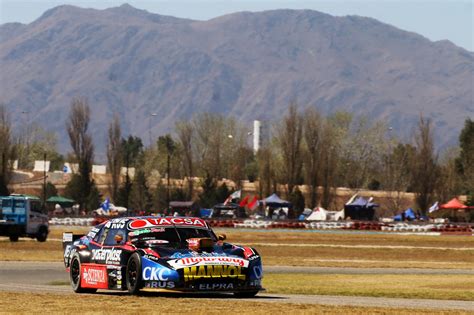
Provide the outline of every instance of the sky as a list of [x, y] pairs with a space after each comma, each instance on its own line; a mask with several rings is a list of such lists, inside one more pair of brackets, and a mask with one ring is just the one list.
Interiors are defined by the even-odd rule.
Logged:
[[371, 17], [402, 29], [420, 34], [434, 41], [447, 39], [455, 44], [468, 50], [474, 51], [474, 0], [347, 0], [292, 0], [158, 0], [101, 0], [0, 0], [0, 24], [11, 22], [29, 23], [41, 16], [43, 12], [58, 5], [67, 4], [88, 8], [104, 9], [127, 3], [137, 8], [160, 14], [199, 20], [205, 20], [222, 15], [240, 11], [260, 11], [285, 8], [292, 9], [311, 9], [337, 16], [356, 15]]

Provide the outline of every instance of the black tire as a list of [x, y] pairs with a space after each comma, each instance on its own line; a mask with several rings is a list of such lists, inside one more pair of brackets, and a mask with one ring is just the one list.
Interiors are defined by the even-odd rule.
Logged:
[[11, 242], [17, 242], [19, 240], [19, 236], [17, 235], [10, 235], [9, 238]]
[[47, 238], [48, 234], [48, 228], [44, 226], [41, 226], [36, 236], [37, 241], [41, 242], [45, 242]]
[[234, 296], [238, 298], [252, 298], [256, 296], [259, 291], [246, 291], [244, 292], [234, 292]]
[[87, 288], [82, 288], [81, 285], [81, 264], [80, 260], [79, 255], [75, 254], [72, 258], [71, 260], [70, 267], [70, 282], [74, 292], [79, 293], [94, 293], [98, 290], [97, 289]]
[[141, 256], [137, 253], [133, 253], [130, 257], [127, 264], [126, 273], [126, 284], [128, 292], [133, 295], [140, 295], [140, 289], [142, 288], [143, 284], [141, 270], [142, 270], [141, 261]]

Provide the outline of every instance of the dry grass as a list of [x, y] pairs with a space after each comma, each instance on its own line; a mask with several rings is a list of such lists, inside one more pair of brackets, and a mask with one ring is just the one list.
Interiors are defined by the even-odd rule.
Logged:
[[301, 230], [297, 232], [292, 232], [275, 230], [261, 231], [255, 231], [232, 229], [216, 229], [216, 233], [223, 233], [227, 235], [229, 241], [234, 242], [243, 242], [247, 243], [254, 242], [265, 242], [294, 244], [305, 243], [328, 244], [355, 245], [385, 245], [420, 246], [427, 247], [432, 246], [436, 247], [471, 248], [474, 246], [474, 242], [472, 236], [440, 236], [418, 235], [377, 234], [365, 234], [348, 231], [333, 231]]
[[[265, 265], [325, 266], [340, 267], [364, 267], [369, 268], [376, 267], [385, 268], [389, 267], [450, 268], [461, 268], [470, 269], [474, 268], [474, 250], [448, 250], [444, 248], [474, 248], [474, 238], [463, 236], [420, 236], [361, 234], [342, 234], [307, 232], [284, 232], [276, 230], [271, 230], [267, 232], [245, 231], [230, 229], [217, 229], [216, 232], [227, 234], [229, 243], [246, 244], [259, 243], [256, 247], [262, 255]], [[62, 227], [52, 227], [50, 236], [51, 240], [44, 243], [22, 239], [16, 243], [10, 243], [7, 238], [0, 238], [0, 260], [41, 261], [62, 261], [62, 244], [57, 240], [62, 238], [62, 232], [67, 230], [76, 233], [86, 233], [89, 228], [85, 227], [66, 228]], [[350, 248], [351, 245], [397, 246], [438, 247], [431, 249], [420, 249], [354, 248]], [[304, 244], [345, 245], [350, 246], [345, 248], [317, 247], [309, 247], [294, 246]], [[263, 243], [275, 243], [288, 245], [277, 246], [259, 245]]]
[[264, 280], [264, 285], [269, 293], [279, 293], [286, 292], [294, 294], [327, 295], [362, 296], [399, 298], [436, 299], [443, 300], [459, 300], [474, 301], [474, 276], [458, 275], [358, 275], [294, 274], [266, 274]]
[[241, 301], [235, 299], [217, 298], [213, 299], [203, 298], [171, 298], [156, 296], [134, 297], [110, 294], [90, 295], [54, 294], [16, 293], [0, 292], [0, 312], [7, 314], [36, 314], [40, 313], [61, 314], [67, 313], [82, 314], [137, 314], [141, 313], [154, 314], [182, 314], [187, 312], [194, 314], [226, 314], [230, 313], [271, 314], [289, 313], [294, 314], [405, 314], [468, 314], [467, 312], [457, 311], [439, 311], [435, 310], [361, 307], [313, 305], [309, 304], [269, 303]]

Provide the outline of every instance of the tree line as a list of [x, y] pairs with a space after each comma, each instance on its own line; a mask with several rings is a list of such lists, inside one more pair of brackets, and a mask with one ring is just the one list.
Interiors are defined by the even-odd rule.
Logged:
[[[233, 118], [214, 113], [200, 113], [189, 120], [177, 122], [173, 133], [159, 136], [147, 148], [139, 137], [122, 135], [119, 116], [113, 116], [107, 131], [107, 168], [111, 178], [109, 190], [111, 202], [131, 209], [148, 211], [166, 208], [170, 200], [188, 200], [198, 198], [205, 208], [228, 197], [229, 187], [217, 185], [219, 179], [226, 178], [234, 181], [239, 189], [243, 180], [255, 181], [258, 185], [258, 195], [263, 196], [283, 190], [287, 198], [295, 204], [295, 216], [306, 207], [333, 208], [336, 187], [390, 191], [392, 208], [399, 210], [402, 192], [415, 192], [417, 208], [424, 214], [434, 200], [446, 200], [454, 195], [466, 194], [473, 205], [474, 181], [474, 120], [466, 119], [459, 137], [459, 146], [440, 153], [435, 149], [433, 123], [421, 114], [412, 139], [402, 142], [384, 122], [371, 120], [367, 117], [357, 117], [347, 112], [337, 112], [325, 117], [313, 107], [301, 112], [297, 110], [297, 104], [293, 101], [284, 117], [273, 125], [270, 134], [255, 154], [249, 144], [252, 133]], [[18, 159], [21, 167], [27, 167], [46, 153], [53, 167], [61, 167], [65, 160], [79, 164], [79, 168], [67, 185], [65, 195], [77, 201], [84, 210], [97, 209], [102, 198], [91, 175], [95, 149], [89, 127], [90, 107], [86, 98], [77, 98], [72, 101], [66, 127], [72, 150], [66, 157], [61, 155], [55, 150], [56, 140], [53, 135], [32, 124], [27, 139], [23, 136], [14, 137], [6, 107], [0, 104], [0, 194], [7, 194], [12, 168], [10, 161]], [[306, 200], [298, 186], [304, 184], [311, 190]], [[135, 174], [120, 175], [122, 167], [135, 168]], [[179, 187], [174, 179], [185, 179]]]

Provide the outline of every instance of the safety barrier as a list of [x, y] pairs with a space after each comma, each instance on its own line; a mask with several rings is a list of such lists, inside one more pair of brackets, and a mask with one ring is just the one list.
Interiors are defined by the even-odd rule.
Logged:
[[[319, 221], [306, 222], [298, 221], [281, 221], [248, 219], [208, 219], [207, 221], [210, 226], [216, 228], [235, 228], [258, 229], [305, 229], [328, 230], [343, 230], [376, 231], [404, 233], [427, 233], [431, 232], [442, 233], [467, 233], [465, 234], [473, 233], [473, 226], [468, 224], [454, 224], [442, 223], [430, 224], [422, 223], [392, 222], [388, 223], [384, 222], [360, 221], [337, 221], [333, 222]], [[74, 218], [66, 217], [64, 218], [52, 218], [48, 221], [50, 225], [72, 225], [87, 226], [100, 224], [108, 219], [103, 217], [85, 218]]]

